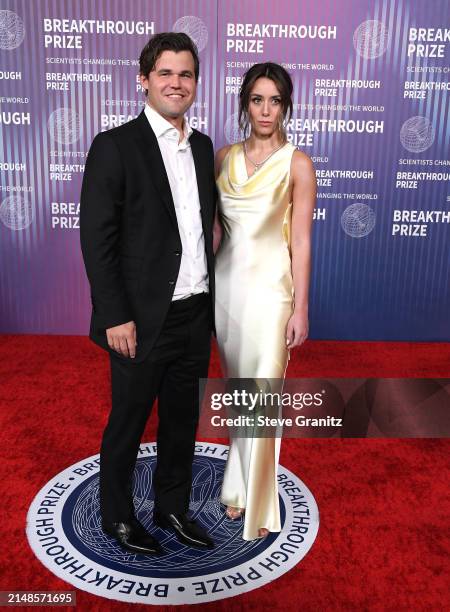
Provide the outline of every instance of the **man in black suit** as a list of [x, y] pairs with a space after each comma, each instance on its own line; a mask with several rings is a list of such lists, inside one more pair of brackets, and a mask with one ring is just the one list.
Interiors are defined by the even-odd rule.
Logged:
[[199, 70], [197, 50], [189, 37], [181, 33], [160, 33], [150, 39], [140, 55], [140, 79], [147, 96], [145, 108], [135, 120], [95, 136], [87, 158], [81, 196], [81, 245], [92, 296], [91, 339], [109, 351], [111, 364], [112, 408], [102, 442], [100, 460], [100, 504], [103, 529], [129, 551], [158, 555], [163, 552], [159, 542], [149, 534], [135, 516], [132, 495], [132, 478], [140, 442], [154, 399], [158, 398], [157, 468], [154, 477], [155, 504], [153, 519], [158, 526], [174, 531], [180, 541], [189, 546], [212, 549], [213, 543], [206, 531], [188, 516], [195, 438], [199, 406], [198, 380], [207, 376], [213, 320], [214, 279], [212, 235], [215, 201], [213, 146], [209, 137], [191, 129], [184, 115], [194, 101]]

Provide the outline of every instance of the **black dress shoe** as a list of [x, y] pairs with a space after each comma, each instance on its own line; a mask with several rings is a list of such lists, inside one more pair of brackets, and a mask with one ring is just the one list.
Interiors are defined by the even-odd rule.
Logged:
[[189, 518], [186, 514], [162, 514], [155, 509], [153, 517], [154, 524], [164, 529], [169, 529], [173, 531], [180, 542], [188, 546], [205, 549], [210, 549], [214, 548], [214, 543], [205, 530], [200, 527], [194, 520]]
[[102, 528], [105, 533], [115, 538], [122, 547], [134, 553], [147, 554], [159, 556], [163, 554], [163, 549], [157, 540], [147, 532], [145, 528], [137, 519], [133, 518], [125, 522], [116, 522], [110, 523], [102, 520]]

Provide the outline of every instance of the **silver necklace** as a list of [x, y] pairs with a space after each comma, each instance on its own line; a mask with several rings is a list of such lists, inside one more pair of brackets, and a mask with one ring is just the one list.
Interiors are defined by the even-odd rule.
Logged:
[[251, 159], [248, 154], [246, 147], [246, 143], [244, 140], [243, 145], [244, 155], [248, 160], [255, 168], [254, 172], [257, 172], [261, 166], [267, 162], [273, 155], [285, 145], [285, 143], [283, 143], [272, 151], [265, 159], [260, 162], [256, 162]]

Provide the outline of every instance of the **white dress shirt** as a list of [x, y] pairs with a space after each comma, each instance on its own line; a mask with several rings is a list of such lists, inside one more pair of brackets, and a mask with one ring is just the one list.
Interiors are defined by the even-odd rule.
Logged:
[[184, 138], [179, 142], [179, 131], [146, 103], [144, 111], [156, 136], [167, 174], [174, 203], [182, 247], [180, 268], [174, 291], [173, 300], [183, 299], [197, 293], [208, 292], [208, 277], [204, 238], [200, 212], [200, 204], [194, 163], [189, 138], [193, 130], [189, 125], [186, 116], [184, 120]]

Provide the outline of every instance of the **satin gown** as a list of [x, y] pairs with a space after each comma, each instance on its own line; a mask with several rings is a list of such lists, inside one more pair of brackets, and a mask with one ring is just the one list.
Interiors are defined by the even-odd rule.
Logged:
[[[219, 213], [223, 229], [222, 241], [216, 256], [216, 321], [217, 337], [223, 373], [226, 378], [279, 379], [282, 386], [289, 357], [286, 341], [286, 327], [293, 310], [293, 285], [290, 250], [291, 204], [289, 197], [290, 165], [295, 147], [288, 142], [248, 178], [242, 143], [231, 146], [223, 162], [217, 181], [219, 196]], [[221, 494], [221, 502], [226, 505], [245, 508], [243, 540], [252, 540], [258, 537], [258, 528], [265, 528], [274, 533], [281, 530], [278, 495], [277, 470], [280, 447], [280, 437], [231, 438], [230, 447]]]

